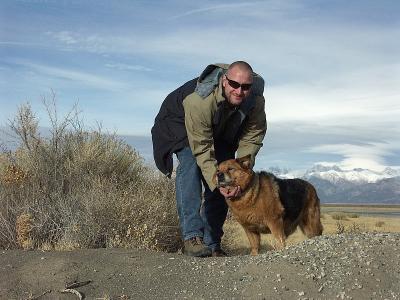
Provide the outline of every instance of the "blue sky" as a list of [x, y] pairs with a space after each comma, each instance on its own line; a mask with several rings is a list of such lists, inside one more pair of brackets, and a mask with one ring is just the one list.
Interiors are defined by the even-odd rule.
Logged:
[[359, 167], [380, 170], [388, 166], [400, 167], [400, 17], [400, 1], [381, 1], [182, 1], [24, 0], [18, 1], [2, 0], [0, 5], [0, 120], [3, 125], [15, 115], [18, 105], [29, 101], [40, 120], [40, 126], [49, 126], [41, 99], [55, 92], [60, 113], [67, 113], [76, 102], [88, 127], [100, 122], [106, 130], [127, 135], [148, 135], [161, 103], [168, 93], [185, 82], [197, 76], [207, 64], [217, 62], [229, 63], [236, 60], [247, 60], [266, 81], [266, 108], [269, 130], [257, 163], [260, 167], [277, 166], [292, 168], [308, 168], [314, 163], [337, 164], [345, 168]]

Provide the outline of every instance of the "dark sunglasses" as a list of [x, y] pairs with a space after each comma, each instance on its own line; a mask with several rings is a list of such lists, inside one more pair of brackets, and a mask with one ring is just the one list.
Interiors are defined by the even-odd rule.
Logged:
[[238, 89], [240, 86], [243, 91], [246, 91], [250, 89], [252, 85], [252, 83], [241, 84], [233, 80], [230, 80], [225, 74], [226, 79], [227, 79], [229, 84], [232, 88], [237, 89]]

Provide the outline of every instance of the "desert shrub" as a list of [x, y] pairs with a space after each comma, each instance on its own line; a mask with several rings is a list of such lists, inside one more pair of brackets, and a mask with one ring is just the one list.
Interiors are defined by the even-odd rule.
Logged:
[[359, 218], [359, 215], [356, 213], [350, 213], [346, 215], [350, 218]]
[[355, 213], [354, 213], [337, 212], [332, 214], [332, 218], [335, 220], [342, 220], [344, 221], [349, 219], [347, 218], [359, 218], [359, 215]]
[[358, 234], [363, 232], [367, 232], [367, 230], [365, 224], [358, 224], [354, 222], [353, 221], [350, 225], [346, 226], [339, 220], [340, 221], [336, 221], [336, 234], [350, 233], [351, 234]]
[[366, 232], [366, 230], [365, 225], [354, 223], [356, 222], [352, 222], [348, 227], [346, 231], [349, 233], [357, 234], [359, 233]]
[[341, 221], [337, 221], [336, 224], [336, 234], [343, 234], [345, 231], [345, 227]]
[[59, 122], [54, 102], [44, 102], [52, 125], [49, 135], [42, 136], [39, 132], [37, 119], [28, 104], [21, 106], [14, 120], [10, 121], [10, 128], [18, 138], [20, 145], [16, 151], [3, 153], [0, 157], [0, 248], [49, 248], [63, 249], [97, 247], [135, 247], [158, 250], [175, 251], [181, 246], [178, 229], [173, 182], [145, 164], [141, 156], [133, 149], [114, 134], [105, 134], [99, 129], [86, 131], [74, 109]]
[[332, 219], [337, 220], [347, 220], [347, 218], [346, 214], [339, 212], [338, 213], [334, 213], [330, 216], [332, 216]]

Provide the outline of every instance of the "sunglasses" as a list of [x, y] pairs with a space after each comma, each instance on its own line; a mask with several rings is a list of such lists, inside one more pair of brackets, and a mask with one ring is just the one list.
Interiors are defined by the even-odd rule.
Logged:
[[235, 89], [241, 88], [244, 91], [246, 91], [250, 89], [252, 85], [252, 83], [249, 83], [241, 84], [235, 81], [230, 79], [225, 75], [226, 78], [230, 86]]

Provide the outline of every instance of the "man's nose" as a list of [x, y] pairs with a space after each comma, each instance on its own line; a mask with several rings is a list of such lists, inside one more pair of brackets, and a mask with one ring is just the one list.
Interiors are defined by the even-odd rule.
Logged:
[[244, 91], [241, 86], [236, 89], [234, 90], [240, 95], [244, 94]]

